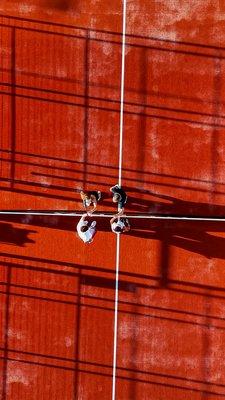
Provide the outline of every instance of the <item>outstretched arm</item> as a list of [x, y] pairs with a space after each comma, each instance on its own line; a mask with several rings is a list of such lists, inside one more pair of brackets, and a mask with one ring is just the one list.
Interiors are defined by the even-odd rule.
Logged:
[[95, 200], [93, 203], [93, 208], [92, 209], [88, 211], [88, 215], [91, 215], [93, 212], [94, 214], [94, 212], [97, 208], [97, 203]]
[[80, 195], [83, 203], [83, 206], [87, 212], [87, 207], [85, 201], [85, 192], [84, 191], [80, 191]]
[[81, 220], [82, 221], [84, 221], [88, 215], [87, 213], [86, 213], [82, 215]]
[[92, 209], [89, 209], [88, 211], [88, 215], [91, 215], [97, 208], [97, 199], [95, 195], [91, 194], [90, 198], [93, 205]]
[[112, 225], [117, 218], [117, 215], [115, 216], [114, 217], [110, 219], [110, 224]]
[[118, 213], [116, 215], [118, 216], [122, 216], [124, 212], [124, 207], [120, 208], [120, 206], [118, 209]]
[[87, 216], [87, 214], [83, 214], [79, 221], [78, 220], [77, 228], [78, 234], [80, 230], [80, 229], [82, 225], [86, 225], [85, 224], [84, 222]]

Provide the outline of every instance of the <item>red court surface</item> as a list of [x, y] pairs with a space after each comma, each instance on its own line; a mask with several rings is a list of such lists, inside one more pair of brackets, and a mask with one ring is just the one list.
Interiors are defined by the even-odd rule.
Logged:
[[[98, 208], [98, 212], [113, 212], [115, 208], [111, 201], [109, 187], [118, 182], [121, 56], [122, 2], [79, 0], [15, 1], [3, 0], [0, 4], [0, 124], [0, 210], [15, 210], [82, 211], [79, 189], [98, 189], [104, 193]], [[225, 217], [225, 45], [223, 31], [225, 27], [225, 5], [209, 0], [202, 1], [128, 0], [127, 5], [127, 22], [122, 184], [128, 193], [127, 213], [134, 215], [149, 214]], [[112, 400], [115, 299], [116, 237], [110, 230], [109, 219], [97, 217], [98, 231], [91, 246], [83, 244], [76, 235], [77, 217], [56, 216], [0, 215], [0, 380], [1, 400]], [[225, 397], [225, 222], [157, 220], [131, 218], [131, 232], [121, 236], [119, 259], [119, 286], [116, 385], [116, 400], [216, 400]]]

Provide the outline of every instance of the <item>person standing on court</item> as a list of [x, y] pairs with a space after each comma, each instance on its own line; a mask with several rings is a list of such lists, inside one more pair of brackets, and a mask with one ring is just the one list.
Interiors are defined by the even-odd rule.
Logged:
[[[101, 192], [99, 191], [89, 191], [85, 192], [82, 190], [81, 189], [80, 194], [81, 198], [83, 202], [83, 205], [85, 209], [89, 215], [93, 213], [96, 210], [97, 206], [97, 202], [101, 199]], [[94, 208], [90, 209], [90, 207], [92, 204]]]
[[96, 233], [96, 221], [89, 222], [87, 219], [88, 215], [89, 214], [84, 214], [80, 219], [77, 225], [77, 232], [81, 240], [83, 240], [84, 243], [91, 243], [93, 240], [93, 238]]
[[127, 232], [130, 230], [130, 225], [128, 219], [125, 217], [118, 216], [114, 216], [110, 221], [111, 229], [113, 233], [119, 234]]
[[113, 194], [113, 198], [112, 199], [114, 203], [118, 203], [118, 211], [117, 216], [123, 214], [124, 210], [124, 206], [127, 201], [127, 196], [124, 190], [117, 184], [116, 185], [110, 188], [110, 190]]

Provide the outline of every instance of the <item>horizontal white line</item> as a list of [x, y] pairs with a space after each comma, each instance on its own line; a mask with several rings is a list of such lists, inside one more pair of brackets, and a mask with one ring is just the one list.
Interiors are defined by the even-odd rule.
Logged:
[[[142, 214], [124, 214], [123, 217], [131, 218], [136, 219], [142, 219], [165, 220], [171, 220], [192, 221], [206, 221], [225, 222], [225, 217], [212, 217], [178, 216], [162, 215]], [[13, 211], [1, 210], [0, 215], [22, 215], [45, 216], [60, 216], [77, 217], [81, 216], [85, 214], [84, 212], [60, 211], [61, 212], [54, 211], [56, 212], [50, 211], [38, 211], [32, 210], [34, 211], [28, 210], [29, 211], [21, 210]], [[111, 218], [115, 216], [115, 214], [93, 213], [92, 216], [94, 218], [98, 217], [107, 218]]]

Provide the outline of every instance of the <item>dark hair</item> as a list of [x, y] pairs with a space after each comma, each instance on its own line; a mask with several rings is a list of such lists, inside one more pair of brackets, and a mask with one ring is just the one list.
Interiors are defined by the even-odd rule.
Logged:
[[119, 201], [121, 197], [119, 193], [115, 193], [113, 197], [116, 201]]
[[86, 232], [88, 230], [88, 226], [87, 225], [83, 225], [83, 227], [82, 225], [80, 229], [81, 231], [82, 232]]
[[122, 228], [120, 226], [116, 226], [114, 229], [115, 232], [120, 233], [122, 232]]

